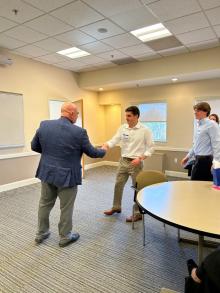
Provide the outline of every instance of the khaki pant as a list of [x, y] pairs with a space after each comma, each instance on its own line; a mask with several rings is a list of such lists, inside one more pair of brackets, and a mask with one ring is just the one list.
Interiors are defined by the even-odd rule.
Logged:
[[74, 204], [77, 192], [77, 186], [73, 187], [65, 188], [59, 188], [51, 184], [46, 183], [42, 182], [41, 185], [41, 196], [39, 204], [38, 217], [38, 233], [43, 234], [49, 230], [49, 216], [52, 209], [58, 196], [60, 200], [60, 220], [58, 226], [60, 236], [63, 237], [67, 236], [72, 230], [72, 216]]
[[[132, 179], [132, 185], [135, 186], [136, 182], [136, 177], [138, 174], [143, 168], [143, 163], [137, 166], [133, 166], [131, 163], [131, 159], [125, 158], [121, 158], [119, 162], [119, 166], [117, 171], [116, 180], [114, 191], [113, 209], [121, 209], [121, 204], [123, 192], [124, 187], [129, 177], [130, 175]], [[135, 214], [139, 214], [139, 210], [137, 205], [136, 202], [134, 206], [135, 212]]]

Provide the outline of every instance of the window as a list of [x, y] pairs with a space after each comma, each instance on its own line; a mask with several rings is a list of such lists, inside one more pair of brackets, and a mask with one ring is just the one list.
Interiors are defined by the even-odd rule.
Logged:
[[140, 122], [146, 126], [150, 128], [153, 134], [153, 138], [155, 142], [166, 142], [167, 140], [167, 103], [163, 102], [159, 103], [155, 102], [156, 103], [151, 103], [139, 104], [138, 106], [140, 110]]

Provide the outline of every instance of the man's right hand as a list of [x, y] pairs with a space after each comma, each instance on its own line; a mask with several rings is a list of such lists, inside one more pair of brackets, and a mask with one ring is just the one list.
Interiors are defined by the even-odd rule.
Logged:
[[110, 148], [109, 147], [107, 143], [104, 143], [101, 148], [102, 149], [106, 151]]
[[189, 159], [190, 158], [186, 157], [182, 159], [181, 164], [182, 166], [186, 164], [186, 163]]

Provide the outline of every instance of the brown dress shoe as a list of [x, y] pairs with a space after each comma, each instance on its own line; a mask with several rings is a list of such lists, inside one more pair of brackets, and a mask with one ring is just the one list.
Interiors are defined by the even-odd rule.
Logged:
[[115, 213], [121, 213], [121, 209], [112, 209], [104, 211], [104, 214], [110, 216], [114, 214]]
[[137, 214], [133, 216], [131, 216], [126, 218], [126, 222], [136, 222], [142, 220], [142, 215], [141, 214]]

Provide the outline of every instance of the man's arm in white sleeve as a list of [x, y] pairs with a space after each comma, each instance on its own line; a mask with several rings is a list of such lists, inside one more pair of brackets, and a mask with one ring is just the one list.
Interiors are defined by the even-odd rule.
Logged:
[[151, 130], [147, 129], [146, 128], [145, 135], [146, 145], [146, 149], [144, 155], [146, 157], [148, 157], [152, 155], [154, 151], [154, 143]]
[[121, 131], [122, 125], [117, 131], [115, 135], [108, 141], [106, 143], [110, 149], [111, 148], [113, 147], [120, 142], [121, 138]]

